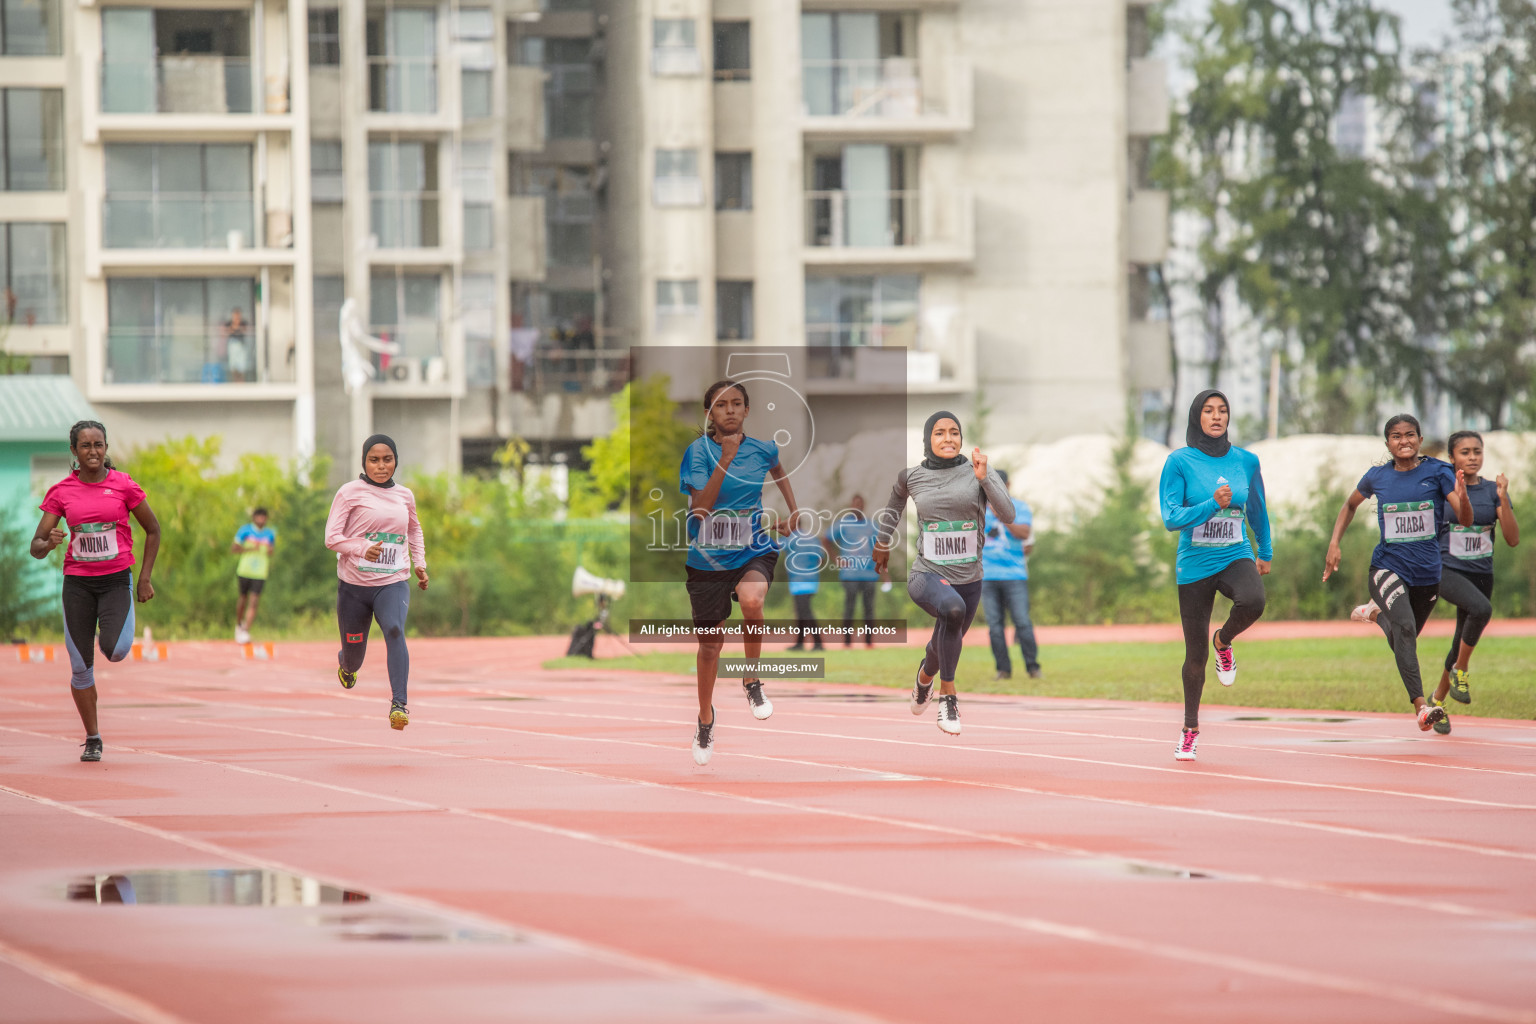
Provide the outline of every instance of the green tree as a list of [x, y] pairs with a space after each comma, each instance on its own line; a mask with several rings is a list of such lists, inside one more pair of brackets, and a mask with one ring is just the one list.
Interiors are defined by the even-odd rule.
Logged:
[[1434, 57], [1427, 70], [1438, 79], [1448, 117], [1443, 129], [1446, 181], [1462, 231], [1455, 246], [1458, 311], [1442, 373], [1444, 385], [1464, 408], [1482, 413], [1494, 430], [1503, 428], [1512, 411], [1536, 414], [1532, 402], [1536, 357], [1531, 344], [1536, 335], [1536, 5], [1529, 0], [1455, 0], [1458, 47], [1450, 53]]

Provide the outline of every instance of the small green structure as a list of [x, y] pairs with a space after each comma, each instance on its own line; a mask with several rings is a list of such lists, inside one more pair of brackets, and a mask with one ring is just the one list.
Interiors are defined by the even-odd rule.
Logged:
[[[47, 489], [70, 471], [71, 463], [68, 441], [69, 428], [80, 419], [100, 419], [69, 376], [21, 374], [0, 376], [0, 515], [12, 529], [22, 528], [26, 537], [31, 536], [39, 515], [37, 507]], [[48, 562], [33, 562], [28, 558], [30, 566], [22, 581], [34, 587], [57, 589], [59, 571]]]

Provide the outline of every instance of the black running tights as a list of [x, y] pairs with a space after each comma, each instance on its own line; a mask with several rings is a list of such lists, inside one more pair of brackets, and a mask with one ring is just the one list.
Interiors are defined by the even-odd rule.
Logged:
[[1491, 596], [1495, 579], [1491, 573], [1463, 573], [1447, 567], [1443, 571], [1439, 592], [1441, 597], [1457, 608], [1455, 633], [1445, 661], [1445, 671], [1453, 671], [1459, 656], [1460, 645], [1464, 642], [1470, 647], [1475, 647], [1492, 616]]
[[1198, 729], [1198, 715], [1212, 641], [1209, 631], [1216, 593], [1220, 593], [1233, 601], [1229, 616], [1219, 631], [1223, 642], [1228, 645], [1263, 615], [1266, 599], [1263, 583], [1253, 560], [1245, 558], [1230, 564], [1212, 576], [1178, 586], [1180, 613], [1186, 647], [1182, 676], [1185, 703], [1184, 728]]
[[1438, 597], [1439, 584], [1409, 586], [1390, 570], [1372, 566], [1367, 580], [1370, 596], [1380, 610], [1376, 622], [1384, 633], [1395, 658], [1400, 677], [1411, 702], [1416, 702], [1424, 697], [1417, 652], [1417, 638], [1430, 616]]

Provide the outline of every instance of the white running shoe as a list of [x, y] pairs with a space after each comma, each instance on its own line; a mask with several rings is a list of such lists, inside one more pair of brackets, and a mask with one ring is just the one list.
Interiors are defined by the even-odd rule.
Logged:
[[1355, 607], [1350, 614], [1351, 621], [1374, 623], [1379, 613], [1379, 608], [1372, 600]]
[[1196, 761], [1196, 751], [1199, 733], [1197, 729], [1186, 729], [1182, 731], [1181, 738], [1175, 749], [1176, 760], [1183, 761]]
[[713, 748], [712, 734], [715, 723], [712, 707], [712, 720], [710, 724], [706, 725], [701, 722], [696, 723], [696, 732], [692, 745], [692, 756], [697, 766], [706, 766], [711, 759]]
[[954, 694], [942, 695], [937, 698], [937, 723], [939, 728], [948, 735], [959, 735], [961, 731], [961, 725], [958, 707], [958, 696]]
[[1236, 668], [1234, 648], [1230, 645], [1225, 650], [1215, 647], [1215, 635], [1213, 632], [1212, 644], [1215, 651], [1217, 675], [1219, 682], [1224, 686], [1231, 686], [1235, 682], [1236, 674]]
[[920, 716], [925, 710], [931, 700], [934, 680], [930, 679], [929, 683], [925, 685], [921, 683], [921, 670], [924, 660], [920, 662], [914, 678], [914, 685], [910, 700], [910, 708], [913, 715]]
[[242, 627], [237, 625], [235, 632], [235, 643], [243, 645], [251, 642], [251, 637], [249, 631]]
[[758, 680], [743, 681], [743, 686], [750, 709], [757, 720], [765, 720], [773, 714], [773, 704], [764, 695], [762, 682]]

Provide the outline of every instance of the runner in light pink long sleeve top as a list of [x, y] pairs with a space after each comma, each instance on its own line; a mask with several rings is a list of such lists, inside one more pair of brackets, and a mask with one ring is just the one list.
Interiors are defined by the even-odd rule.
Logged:
[[[385, 489], [360, 478], [344, 484], [335, 495], [326, 525], [325, 546], [338, 553], [338, 579], [355, 585], [375, 587], [409, 579], [411, 567], [426, 568], [426, 560], [423, 533], [417, 516], [414, 496], [409, 488], [398, 482]], [[382, 540], [383, 544], [377, 562], [366, 559], [367, 551]], [[408, 545], [409, 564], [404, 560]], [[401, 541], [389, 541], [393, 537], [405, 538]]]

